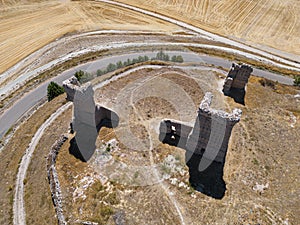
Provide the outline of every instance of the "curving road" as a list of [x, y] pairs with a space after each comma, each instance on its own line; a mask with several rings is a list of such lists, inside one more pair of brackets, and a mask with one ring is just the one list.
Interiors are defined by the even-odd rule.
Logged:
[[[65, 80], [72, 76], [77, 70], [84, 70], [91, 73], [95, 73], [97, 69], [104, 69], [110, 63], [115, 63], [119, 61], [124, 61], [128, 59], [128, 58], [132, 59], [137, 57], [141, 55], [147, 55], [150, 57], [154, 57], [159, 49], [155, 52], [148, 51], [144, 52], [123, 54], [123, 55], [112, 56], [101, 59], [81, 65], [75, 67], [64, 72], [60, 74], [54, 78], [47, 81], [43, 83], [38, 86], [33, 90], [23, 96], [17, 101], [8, 109], [4, 113], [0, 115], [0, 140], [8, 130], [29, 110], [33, 107], [47, 95], [47, 87], [50, 82], [54, 81], [60, 84]], [[211, 64], [215, 66], [220, 66], [224, 68], [230, 68], [232, 63], [228, 60], [216, 57], [204, 55], [199, 55], [195, 53], [191, 52], [169, 51], [165, 51], [170, 55], [182, 55], [185, 62], [194, 63], [200, 63]], [[257, 76], [264, 77], [284, 84], [293, 85], [293, 79], [285, 76], [281, 76], [277, 74], [262, 70], [254, 69], [253, 74]]]
[[[209, 45], [205, 44], [188, 43], [166, 42], [154, 42], [150, 43], [138, 42], [132, 43], [113, 43], [105, 45], [99, 45], [85, 48], [85, 49], [74, 52], [69, 53], [54, 60], [38, 68], [28, 72], [22, 74], [15, 79], [8, 82], [5, 86], [1, 87], [0, 92], [0, 100], [24, 83], [26, 81], [37, 76], [38, 74], [43, 72], [60, 63], [65, 62], [73, 58], [87, 53], [99, 51], [104, 50], [116, 49], [129, 48], [136, 47], [134, 48], [147, 47], [155, 48], [168, 47], [192, 47], [201, 48], [219, 51], [227, 53], [231, 53], [249, 58], [259, 62], [261, 62], [281, 68], [288, 69], [300, 72], [300, 64], [298, 68], [290, 66], [285, 65], [257, 55], [239, 50], [226, 47]], [[1, 82], [1, 76], [0, 79]]]

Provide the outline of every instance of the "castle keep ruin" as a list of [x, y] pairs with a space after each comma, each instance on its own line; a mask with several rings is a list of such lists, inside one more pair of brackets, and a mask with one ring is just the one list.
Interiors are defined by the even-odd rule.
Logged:
[[186, 161], [189, 168], [190, 176], [190, 182], [196, 189], [216, 198], [222, 198], [226, 190], [224, 181], [223, 180], [223, 168], [227, 151], [230, 136], [233, 127], [240, 119], [242, 111], [239, 109], [234, 109], [232, 113], [227, 113], [220, 110], [211, 109], [210, 106], [213, 95], [209, 92], [207, 92], [199, 107], [198, 114], [194, 126], [192, 127], [179, 121], [170, 120], [168, 119], [161, 121], [159, 139], [163, 142], [175, 146], [180, 147], [186, 150]]
[[223, 93], [227, 96], [231, 97], [238, 103], [244, 104], [245, 91], [245, 87], [248, 82], [250, 75], [253, 71], [253, 70], [250, 66], [243, 64], [241, 66], [233, 63], [231, 68], [225, 80], [223, 88]]

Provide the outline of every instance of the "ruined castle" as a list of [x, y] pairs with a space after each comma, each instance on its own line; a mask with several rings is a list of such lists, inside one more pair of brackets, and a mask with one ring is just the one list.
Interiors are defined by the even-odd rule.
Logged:
[[[190, 180], [191, 185], [196, 189], [200, 191], [216, 198], [223, 198], [226, 188], [223, 178], [223, 169], [229, 141], [233, 127], [240, 119], [242, 111], [238, 109], [234, 109], [231, 113], [210, 108], [213, 96], [211, 92], [207, 92], [199, 107], [196, 119], [194, 125], [170, 119], [165, 119], [161, 121], [159, 129], [159, 140], [170, 145], [176, 146], [186, 150], [186, 163], [189, 168]], [[95, 148], [95, 143], [99, 130], [102, 125], [109, 125], [111, 127], [117, 127], [119, 120], [118, 115], [111, 110], [94, 102], [94, 93], [93, 89], [89, 83], [81, 86], [75, 77], [73, 77], [63, 82], [63, 86], [67, 94], [67, 99], [74, 102], [74, 116], [72, 124], [76, 133], [74, 144], [77, 148], [74, 155], [78, 155], [83, 161], [87, 161], [93, 155]], [[231, 70], [230, 75], [230, 88], [244, 88], [249, 76], [248, 75], [250, 70], [242, 66], [242, 71], [235, 69]], [[108, 123], [103, 123], [103, 121], [108, 121]], [[229, 83], [225, 82], [227, 86]]]

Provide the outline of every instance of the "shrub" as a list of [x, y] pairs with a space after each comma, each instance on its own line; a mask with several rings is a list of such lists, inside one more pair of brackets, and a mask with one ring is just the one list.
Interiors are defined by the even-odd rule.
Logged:
[[103, 71], [99, 69], [97, 71], [97, 76], [100, 76], [104, 74], [106, 72], [104, 71]]
[[294, 84], [295, 86], [299, 86], [300, 88], [300, 75], [294, 75]]
[[116, 65], [118, 69], [123, 67], [123, 63], [120, 61], [118, 61]]
[[54, 82], [50, 82], [50, 83], [47, 88], [47, 95], [48, 101], [50, 101], [56, 97], [64, 93], [64, 88], [60, 86], [56, 83]]
[[112, 72], [112, 71], [116, 70], [117, 66], [114, 64], [110, 63], [107, 67], [106, 71], [108, 72]]
[[270, 87], [272, 87], [270, 88], [275, 89], [275, 82], [264, 78], [263, 78], [259, 80], [259, 82], [262, 86], [267, 87], [265, 86]]

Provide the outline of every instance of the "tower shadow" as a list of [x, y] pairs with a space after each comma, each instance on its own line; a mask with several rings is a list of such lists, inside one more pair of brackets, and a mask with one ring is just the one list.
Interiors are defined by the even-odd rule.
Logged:
[[245, 89], [233, 88], [231, 88], [229, 92], [225, 93], [223, 90], [224, 95], [225, 95], [232, 98], [235, 102], [240, 104], [245, 105], [245, 97], [246, 93]]
[[224, 163], [213, 161], [211, 160], [209, 165], [205, 170], [201, 171], [199, 167], [201, 159], [206, 160], [208, 159], [203, 159], [203, 156], [186, 151], [186, 161], [187, 159], [186, 165], [188, 165], [190, 178], [189, 179], [190, 184], [195, 190], [212, 197], [216, 199], [221, 199], [224, 197], [226, 190], [226, 185], [223, 179]]

